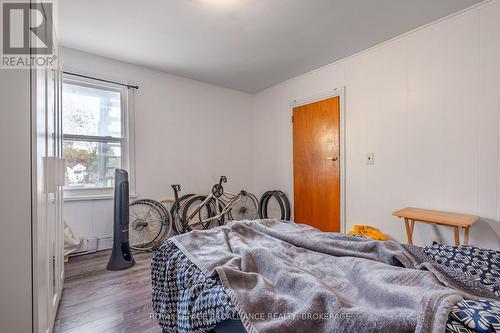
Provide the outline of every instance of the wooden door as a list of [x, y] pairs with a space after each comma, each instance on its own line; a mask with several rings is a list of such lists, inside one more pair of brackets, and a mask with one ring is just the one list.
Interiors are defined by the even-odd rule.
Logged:
[[340, 232], [340, 125], [340, 100], [338, 96], [329, 99], [293, 108], [293, 155], [294, 177], [294, 216], [296, 222], [310, 225], [323, 231], [334, 232]]

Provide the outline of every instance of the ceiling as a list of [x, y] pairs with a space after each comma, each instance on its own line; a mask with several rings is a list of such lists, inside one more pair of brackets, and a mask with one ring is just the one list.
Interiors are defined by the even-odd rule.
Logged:
[[147, 0], [64, 0], [60, 2], [61, 45], [156, 69], [177, 75], [250, 93], [255, 93], [280, 82], [341, 59], [406, 32], [475, 4], [482, 0]]

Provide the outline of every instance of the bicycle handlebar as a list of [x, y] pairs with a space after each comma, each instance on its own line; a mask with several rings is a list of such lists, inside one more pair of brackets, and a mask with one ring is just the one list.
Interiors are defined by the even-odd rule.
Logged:
[[221, 176], [220, 178], [219, 185], [221, 185], [223, 183], [227, 183], [227, 177], [225, 176]]

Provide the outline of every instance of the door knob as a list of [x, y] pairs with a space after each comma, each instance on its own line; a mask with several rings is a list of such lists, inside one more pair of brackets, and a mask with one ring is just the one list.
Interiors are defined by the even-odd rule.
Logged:
[[327, 160], [333, 161], [337, 161], [338, 158], [335, 156], [331, 157], [327, 157]]

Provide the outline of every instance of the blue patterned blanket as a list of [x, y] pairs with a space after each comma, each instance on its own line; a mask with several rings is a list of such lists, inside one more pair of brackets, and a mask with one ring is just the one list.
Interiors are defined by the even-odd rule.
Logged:
[[[238, 314], [218, 278], [205, 276], [172, 242], [166, 242], [155, 254], [152, 263], [152, 296], [153, 306], [158, 322], [165, 332], [198, 333], [210, 331], [219, 323], [229, 319], [239, 319]], [[425, 253], [438, 263], [461, 271], [470, 277], [483, 283], [500, 298], [500, 251], [486, 250], [471, 246], [456, 246], [434, 245], [424, 248]], [[446, 333], [490, 332], [500, 332], [500, 302], [465, 300], [454, 306], [449, 316]]]
[[[500, 297], [500, 251], [482, 249], [474, 246], [457, 246], [437, 245], [425, 247], [424, 252], [439, 264], [454, 268], [461, 271], [466, 275], [483, 284], [496, 295]], [[464, 300], [453, 307], [447, 322], [447, 332], [451, 333], [482, 332], [480, 333], [495, 332], [500, 332], [500, 302], [480, 301]]]

